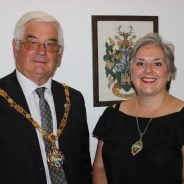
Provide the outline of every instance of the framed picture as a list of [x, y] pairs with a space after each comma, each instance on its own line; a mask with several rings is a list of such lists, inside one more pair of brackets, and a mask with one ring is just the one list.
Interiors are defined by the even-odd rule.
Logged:
[[130, 80], [130, 76], [128, 72], [129, 60], [129, 54], [133, 46], [137, 40], [139, 38], [150, 32], [158, 32], [158, 16], [104, 16], [92, 15], [92, 33], [93, 55], [93, 78], [94, 106], [108, 106], [123, 100], [126, 100], [136, 95]]

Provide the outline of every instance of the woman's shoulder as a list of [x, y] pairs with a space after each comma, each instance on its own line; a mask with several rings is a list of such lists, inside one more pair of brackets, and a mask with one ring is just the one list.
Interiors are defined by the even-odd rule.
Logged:
[[107, 116], [108, 117], [113, 115], [111, 114], [113, 114], [119, 110], [120, 104], [121, 103], [117, 103], [115, 104], [114, 104], [111, 106], [106, 107], [100, 118], [102, 117], [106, 117]]
[[168, 111], [169, 109], [171, 113], [184, 111], [184, 101], [176, 97], [171, 95], [170, 97], [170, 101], [168, 103]]
[[119, 106], [119, 111], [123, 112], [123, 113], [131, 116], [135, 116], [136, 115], [136, 111], [135, 106], [136, 102], [135, 98], [131, 98], [127, 100], [121, 102]]
[[110, 106], [106, 108], [98, 120], [98, 121], [93, 131], [93, 135], [96, 137], [101, 138], [104, 133], [106, 132], [106, 130], [110, 128], [113, 122], [114, 118], [115, 117], [117, 112], [118, 112], [119, 106], [121, 104], [117, 104]]

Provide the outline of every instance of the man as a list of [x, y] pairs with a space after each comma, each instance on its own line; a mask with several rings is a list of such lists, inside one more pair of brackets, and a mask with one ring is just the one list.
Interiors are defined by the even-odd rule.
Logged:
[[57, 183], [62, 184], [86, 184], [91, 183], [91, 163], [89, 151], [89, 134], [86, 119], [86, 112], [83, 97], [79, 91], [52, 80], [52, 77], [57, 67], [60, 65], [64, 47], [62, 30], [58, 21], [53, 17], [44, 12], [38, 11], [25, 13], [16, 24], [14, 35], [13, 46], [16, 68], [14, 72], [6, 76], [0, 80], [0, 184], [11, 184], [15, 183], [22, 184], [53, 184]]

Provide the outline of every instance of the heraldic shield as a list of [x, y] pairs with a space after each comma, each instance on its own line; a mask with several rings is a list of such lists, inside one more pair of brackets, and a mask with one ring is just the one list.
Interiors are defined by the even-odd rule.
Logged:
[[109, 89], [111, 89], [114, 95], [126, 99], [130, 98], [136, 95], [132, 85], [129, 72], [129, 55], [134, 44], [134, 39], [136, 39], [136, 35], [133, 34], [133, 27], [131, 24], [129, 27], [129, 32], [125, 32], [121, 30], [123, 26], [118, 26], [117, 29], [117, 35], [114, 36], [114, 38], [109, 37], [107, 42], [105, 44], [105, 49], [106, 53], [103, 57], [103, 59], [105, 63], [105, 75], [107, 79], [107, 84]]

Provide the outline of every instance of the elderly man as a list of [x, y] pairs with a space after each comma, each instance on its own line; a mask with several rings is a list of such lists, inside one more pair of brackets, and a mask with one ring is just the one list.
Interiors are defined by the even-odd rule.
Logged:
[[11, 184], [13, 183], [24, 184], [86, 184], [91, 183], [91, 163], [89, 151], [89, 134], [86, 119], [86, 113], [84, 101], [82, 94], [78, 91], [54, 80], [52, 78], [56, 69], [60, 65], [64, 47], [62, 28], [57, 20], [49, 14], [39, 11], [34, 11], [24, 14], [18, 21], [15, 28], [13, 43], [13, 49], [15, 60], [16, 70], [11, 73], [0, 80], [0, 176], [0, 183], [5, 184]]

